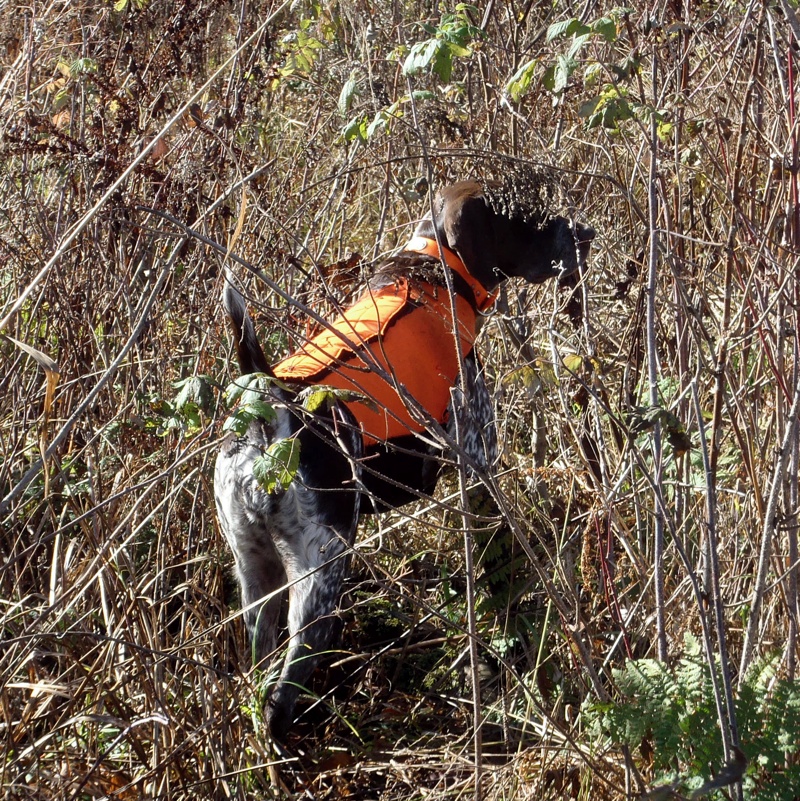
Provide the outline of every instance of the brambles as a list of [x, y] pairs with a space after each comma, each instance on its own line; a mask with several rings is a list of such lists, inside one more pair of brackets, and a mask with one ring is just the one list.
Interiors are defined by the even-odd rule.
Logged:
[[[727, 710], [724, 686], [709, 696], [707, 664], [722, 666], [715, 615], [718, 603], [749, 793], [796, 774], [797, 582], [798, 439], [791, 412], [798, 382], [798, 200], [795, 20], [778, 4], [668, 4], [654, 13], [601, 3], [585, 19], [561, 4], [527, 4], [293, 3], [275, 17], [263, 2], [130, 2], [50, 4], [46, 13], [14, 3], [0, 7], [0, 306], [7, 340], [0, 341], [0, 718], [5, 742], [0, 783], [8, 797], [280, 797], [283, 790], [325, 797], [440, 798], [474, 793], [467, 637], [478, 639], [486, 745], [503, 758], [483, 759], [486, 798], [620, 798], [625, 784], [624, 740], [633, 748], [629, 786], [691, 776], [695, 788], [737, 760], [725, 758], [717, 705]], [[363, 526], [342, 645], [307, 705], [289, 758], [273, 754], [259, 727], [258, 677], [250, 673], [228, 557], [213, 520], [209, 465], [216, 438], [270, 412], [261, 390], [242, 399], [234, 415], [225, 399], [231, 346], [218, 300], [225, 266], [246, 277], [246, 264], [322, 315], [347, 304], [375, 258], [404, 242], [428, 207], [428, 190], [473, 175], [501, 182], [492, 202], [517, 205], [524, 216], [557, 209], [597, 228], [588, 273], [570, 290], [510, 286], [480, 335], [479, 349], [494, 388], [503, 453], [494, 478], [478, 477], [475, 511], [479, 620], [467, 631], [461, 498], [451, 482], [437, 498]], [[665, 683], [693, 671], [704, 709], [700, 723], [681, 705], [660, 712], [664, 749], [652, 754], [618, 732], [599, 756], [580, 712], [592, 698], [630, 727], [659, 712], [616, 686], [640, 666], [639, 698], [671, 698]], [[271, 362], [313, 334], [302, 312], [255, 278], [246, 298]], [[664, 522], [663, 597], [652, 590], [656, 521]], [[659, 606], [669, 647], [666, 666], [651, 660]], [[504, 182], [529, 170], [535, 185], [525, 197], [507, 197]], [[702, 656], [683, 652], [686, 630], [703, 642]], [[564, 308], [576, 295], [582, 304], [574, 326]], [[649, 296], [644, 283], [655, 254], [655, 283]], [[647, 337], [647, 297], [656, 311]]]

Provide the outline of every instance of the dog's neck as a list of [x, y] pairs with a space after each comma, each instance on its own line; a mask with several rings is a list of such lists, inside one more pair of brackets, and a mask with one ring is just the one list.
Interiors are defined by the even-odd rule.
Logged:
[[491, 292], [478, 280], [473, 276], [459, 255], [442, 244], [441, 250], [435, 238], [421, 235], [415, 232], [414, 237], [404, 246], [404, 250], [434, 257], [443, 261], [450, 270], [462, 278], [472, 293], [476, 309], [482, 312], [488, 310], [493, 304], [497, 296], [496, 293]]

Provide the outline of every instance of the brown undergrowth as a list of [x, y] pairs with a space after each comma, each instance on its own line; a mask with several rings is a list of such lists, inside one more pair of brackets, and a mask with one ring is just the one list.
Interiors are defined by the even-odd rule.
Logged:
[[[0, 4], [0, 761], [0, 784], [7, 799], [360, 798], [614, 799], [654, 789], [683, 798], [724, 772], [744, 780], [745, 797], [793, 798], [779, 783], [797, 767], [792, 694], [779, 721], [769, 695], [795, 681], [797, 653], [798, 357], [798, 184], [795, 104], [797, 19], [788, 4], [664, 3], [626, 12], [609, 5], [487, 3], [483, 8], [415, 3], [294, 3], [127, 0], [113, 2]], [[455, 479], [444, 481], [437, 498], [363, 524], [343, 609], [341, 647], [317, 673], [296, 728], [283, 749], [268, 742], [262, 710], [272, 676], [251, 671], [229, 556], [213, 517], [212, 471], [231, 376], [231, 347], [218, 302], [226, 262], [242, 277], [259, 270], [285, 294], [322, 313], [349, 299], [376, 257], [401, 244], [428, 206], [428, 191], [460, 177], [500, 178], [529, 165], [550, 170], [560, 189], [555, 206], [598, 229], [589, 269], [572, 299], [552, 287], [507, 286], [478, 338], [497, 410], [503, 462], [475, 489], [476, 625], [468, 624], [462, 513]], [[710, 696], [696, 682], [681, 696], [653, 678], [644, 695], [680, 712], [635, 729], [624, 666], [660, 658], [678, 682], [694, 671], [694, 642], [701, 663], [724, 665]], [[255, 278], [250, 300], [267, 355], [282, 355], [309, 330], [302, 312]], [[732, 709], [754, 687], [765, 716], [744, 715], [737, 732]], [[474, 735], [471, 681], [480, 676], [483, 726]], [[478, 638], [478, 662], [470, 666], [469, 637]]]

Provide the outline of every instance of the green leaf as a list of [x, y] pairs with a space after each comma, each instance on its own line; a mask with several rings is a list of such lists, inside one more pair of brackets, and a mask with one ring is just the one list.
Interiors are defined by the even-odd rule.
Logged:
[[233, 431], [238, 436], [244, 436], [252, 420], [255, 419], [253, 415], [241, 409], [237, 409], [227, 417], [223, 424], [222, 429], [225, 432]]
[[323, 404], [327, 404], [329, 408], [334, 402], [351, 403], [357, 402], [363, 404], [376, 411], [380, 410], [375, 402], [362, 393], [354, 390], [338, 388], [323, 384], [318, 386], [316, 390], [308, 395], [303, 403], [303, 407], [308, 411], [312, 413], [316, 412]]
[[333, 390], [327, 389], [322, 389], [313, 392], [304, 399], [303, 406], [306, 410], [312, 413], [316, 412], [323, 406], [327, 409], [336, 402], [336, 396]]
[[[272, 377], [264, 373], [252, 373], [243, 375], [229, 384], [225, 391], [224, 395], [229, 404], [231, 405], [241, 399], [245, 402], [249, 402], [262, 396], [269, 389], [270, 385], [279, 383]], [[245, 392], [251, 391], [249, 395], [245, 396]]]
[[187, 405], [192, 404], [201, 409], [208, 411], [213, 407], [213, 394], [208, 379], [202, 376], [194, 376], [174, 383], [175, 388], [180, 390], [175, 400], [175, 408], [181, 410]]
[[472, 55], [472, 51], [469, 47], [463, 46], [450, 40], [447, 44], [447, 48], [449, 51], [451, 57], [467, 57]]
[[343, 117], [346, 116], [350, 109], [354, 97], [356, 93], [357, 83], [356, 78], [352, 75], [345, 83], [340, 93], [337, 105], [338, 111]]
[[202, 423], [199, 409], [193, 404], [181, 408], [181, 410], [184, 420], [188, 427], [189, 431], [194, 431], [199, 429], [202, 427]]
[[549, 42], [563, 35], [568, 35], [572, 34], [582, 26], [579, 19], [575, 18], [559, 21], [549, 26], [546, 36], [546, 41]]
[[438, 39], [431, 39], [424, 42], [417, 43], [413, 45], [409, 54], [404, 63], [402, 70], [403, 74], [407, 76], [418, 74], [430, 66], [436, 57], [439, 50], [444, 44]]
[[578, 55], [587, 41], [590, 39], [590, 34], [586, 33], [575, 37], [567, 53], [566, 58], [569, 60], [574, 60]]
[[362, 114], [350, 120], [344, 127], [341, 134], [342, 139], [346, 142], [357, 140], [364, 142], [367, 140], [367, 128], [366, 119]]
[[71, 77], [75, 78], [83, 74], [92, 74], [97, 72], [97, 63], [93, 59], [86, 57], [78, 59], [71, 64], [69, 69]]
[[555, 85], [555, 64], [550, 64], [545, 70], [542, 77], [542, 82], [544, 86], [549, 92], [553, 93]]
[[262, 400], [254, 400], [247, 404], [246, 408], [247, 412], [251, 414], [256, 418], [263, 420], [266, 422], [271, 422], [277, 418], [277, 413], [273, 405], [266, 401]]
[[563, 357], [564, 366], [572, 373], [579, 373], [583, 366], [583, 357], [578, 354], [568, 354]]
[[577, 66], [577, 62], [563, 55], [559, 55], [554, 66], [553, 81], [553, 87], [551, 91], [556, 94], [561, 93], [566, 87], [569, 81], [570, 76]]
[[583, 117], [589, 117], [595, 113], [602, 100], [599, 96], [582, 103], [578, 110], [578, 114]]
[[271, 494], [280, 489], [287, 489], [296, 475], [299, 467], [300, 451], [300, 442], [294, 436], [274, 442], [263, 455], [256, 458], [253, 463], [253, 474], [259, 484], [266, 492]]
[[617, 26], [615, 21], [609, 17], [602, 17], [592, 23], [591, 28], [593, 32], [601, 35], [607, 42], [611, 43], [615, 41], [617, 37]]
[[603, 74], [604, 69], [604, 65], [598, 62], [594, 62], [587, 65], [584, 71], [584, 83], [586, 87], [598, 81]]
[[505, 88], [506, 92], [513, 102], [518, 103], [528, 92], [530, 88], [538, 61], [535, 58], [522, 64], [508, 81]]
[[114, 10], [120, 12], [126, 8], [128, 4], [128, 0], [117, 0], [114, 4]]
[[442, 46], [437, 49], [432, 67], [432, 71], [445, 83], [449, 83], [452, 73], [452, 46], [442, 42]]
[[394, 105], [389, 109], [385, 109], [378, 112], [375, 116], [371, 123], [367, 126], [365, 134], [366, 138], [369, 139], [386, 130], [389, 126], [390, 121], [395, 117], [400, 115], [393, 112]]
[[503, 385], [519, 384], [527, 389], [538, 389], [539, 381], [538, 371], [532, 365], [525, 365], [514, 370], [507, 374], [503, 379]]
[[242, 376], [226, 388], [225, 395], [226, 400], [232, 405], [238, 402], [238, 405], [223, 424], [223, 431], [232, 431], [243, 437], [252, 421], [258, 419], [268, 422], [273, 421], [277, 416], [274, 407], [265, 397], [271, 385], [281, 385], [275, 378], [262, 373], [254, 373]]

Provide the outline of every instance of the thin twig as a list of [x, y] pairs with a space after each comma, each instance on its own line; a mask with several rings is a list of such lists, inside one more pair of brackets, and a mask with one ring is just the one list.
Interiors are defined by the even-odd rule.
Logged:
[[[656, 298], [658, 285], [659, 239], [658, 219], [659, 213], [658, 182], [658, 147], [657, 124], [655, 110], [658, 81], [658, 55], [654, 52], [652, 58], [652, 90], [654, 107], [650, 119], [650, 157], [648, 195], [649, 251], [647, 281], [646, 330], [647, 338], [649, 402], [652, 407], [659, 406], [659, 359], [658, 355]], [[653, 506], [654, 532], [654, 581], [656, 610], [656, 646], [658, 658], [664, 662], [667, 657], [667, 642], [665, 620], [664, 557], [664, 525], [662, 497], [662, 435], [660, 422], [656, 422], [653, 431], [653, 490], [656, 496]]]

